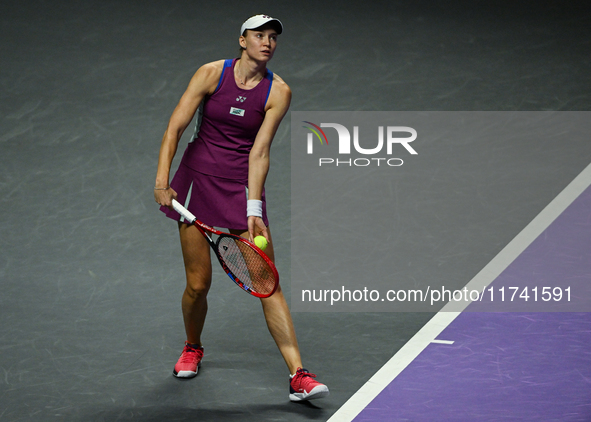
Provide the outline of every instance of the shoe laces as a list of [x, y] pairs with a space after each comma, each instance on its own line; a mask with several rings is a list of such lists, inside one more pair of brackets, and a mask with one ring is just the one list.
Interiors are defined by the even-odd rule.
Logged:
[[180, 359], [179, 359], [181, 363], [189, 363], [193, 362], [197, 357], [198, 360], [201, 356], [203, 352], [202, 349], [196, 349], [186, 345], [181, 355]]
[[[295, 376], [294, 377], [299, 383], [305, 382], [304, 379], [307, 378], [316, 378], [316, 375], [302, 368], [298, 368]], [[308, 381], [312, 381], [314, 380], [310, 380]]]

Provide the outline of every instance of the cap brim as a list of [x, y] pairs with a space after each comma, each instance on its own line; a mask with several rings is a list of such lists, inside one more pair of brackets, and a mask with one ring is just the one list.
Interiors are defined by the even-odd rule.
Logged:
[[280, 20], [274, 18], [259, 16], [255, 16], [245, 21], [241, 28], [241, 34], [242, 36], [245, 30], [256, 30], [265, 26], [270, 26], [278, 33], [276, 34], [281, 34], [283, 30], [283, 26]]

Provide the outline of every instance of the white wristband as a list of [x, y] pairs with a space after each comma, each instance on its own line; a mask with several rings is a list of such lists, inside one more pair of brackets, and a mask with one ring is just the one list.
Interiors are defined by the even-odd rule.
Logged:
[[247, 200], [247, 217], [251, 216], [260, 217], [262, 218], [262, 201], [260, 200]]

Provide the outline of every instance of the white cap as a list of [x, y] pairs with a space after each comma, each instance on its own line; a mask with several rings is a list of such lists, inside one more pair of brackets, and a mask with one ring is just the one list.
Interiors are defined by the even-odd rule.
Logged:
[[281, 34], [283, 29], [283, 25], [279, 20], [271, 17], [267, 15], [255, 15], [246, 20], [242, 25], [240, 35], [243, 35], [245, 30], [250, 29], [256, 29], [266, 24], [271, 22], [275, 23], [275, 27], [277, 34]]

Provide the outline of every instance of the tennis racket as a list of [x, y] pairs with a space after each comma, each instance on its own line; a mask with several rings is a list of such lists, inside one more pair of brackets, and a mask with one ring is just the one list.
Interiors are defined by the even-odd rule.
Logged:
[[[239, 236], [217, 230], [201, 222], [191, 213], [177, 201], [172, 199], [173, 208], [202, 233], [215, 253], [222, 267], [227, 274], [238, 286], [251, 295], [262, 298], [271, 296], [277, 288], [279, 281], [279, 276], [275, 266], [265, 253], [246, 239]], [[207, 232], [217, 236], [215, 242]]]

